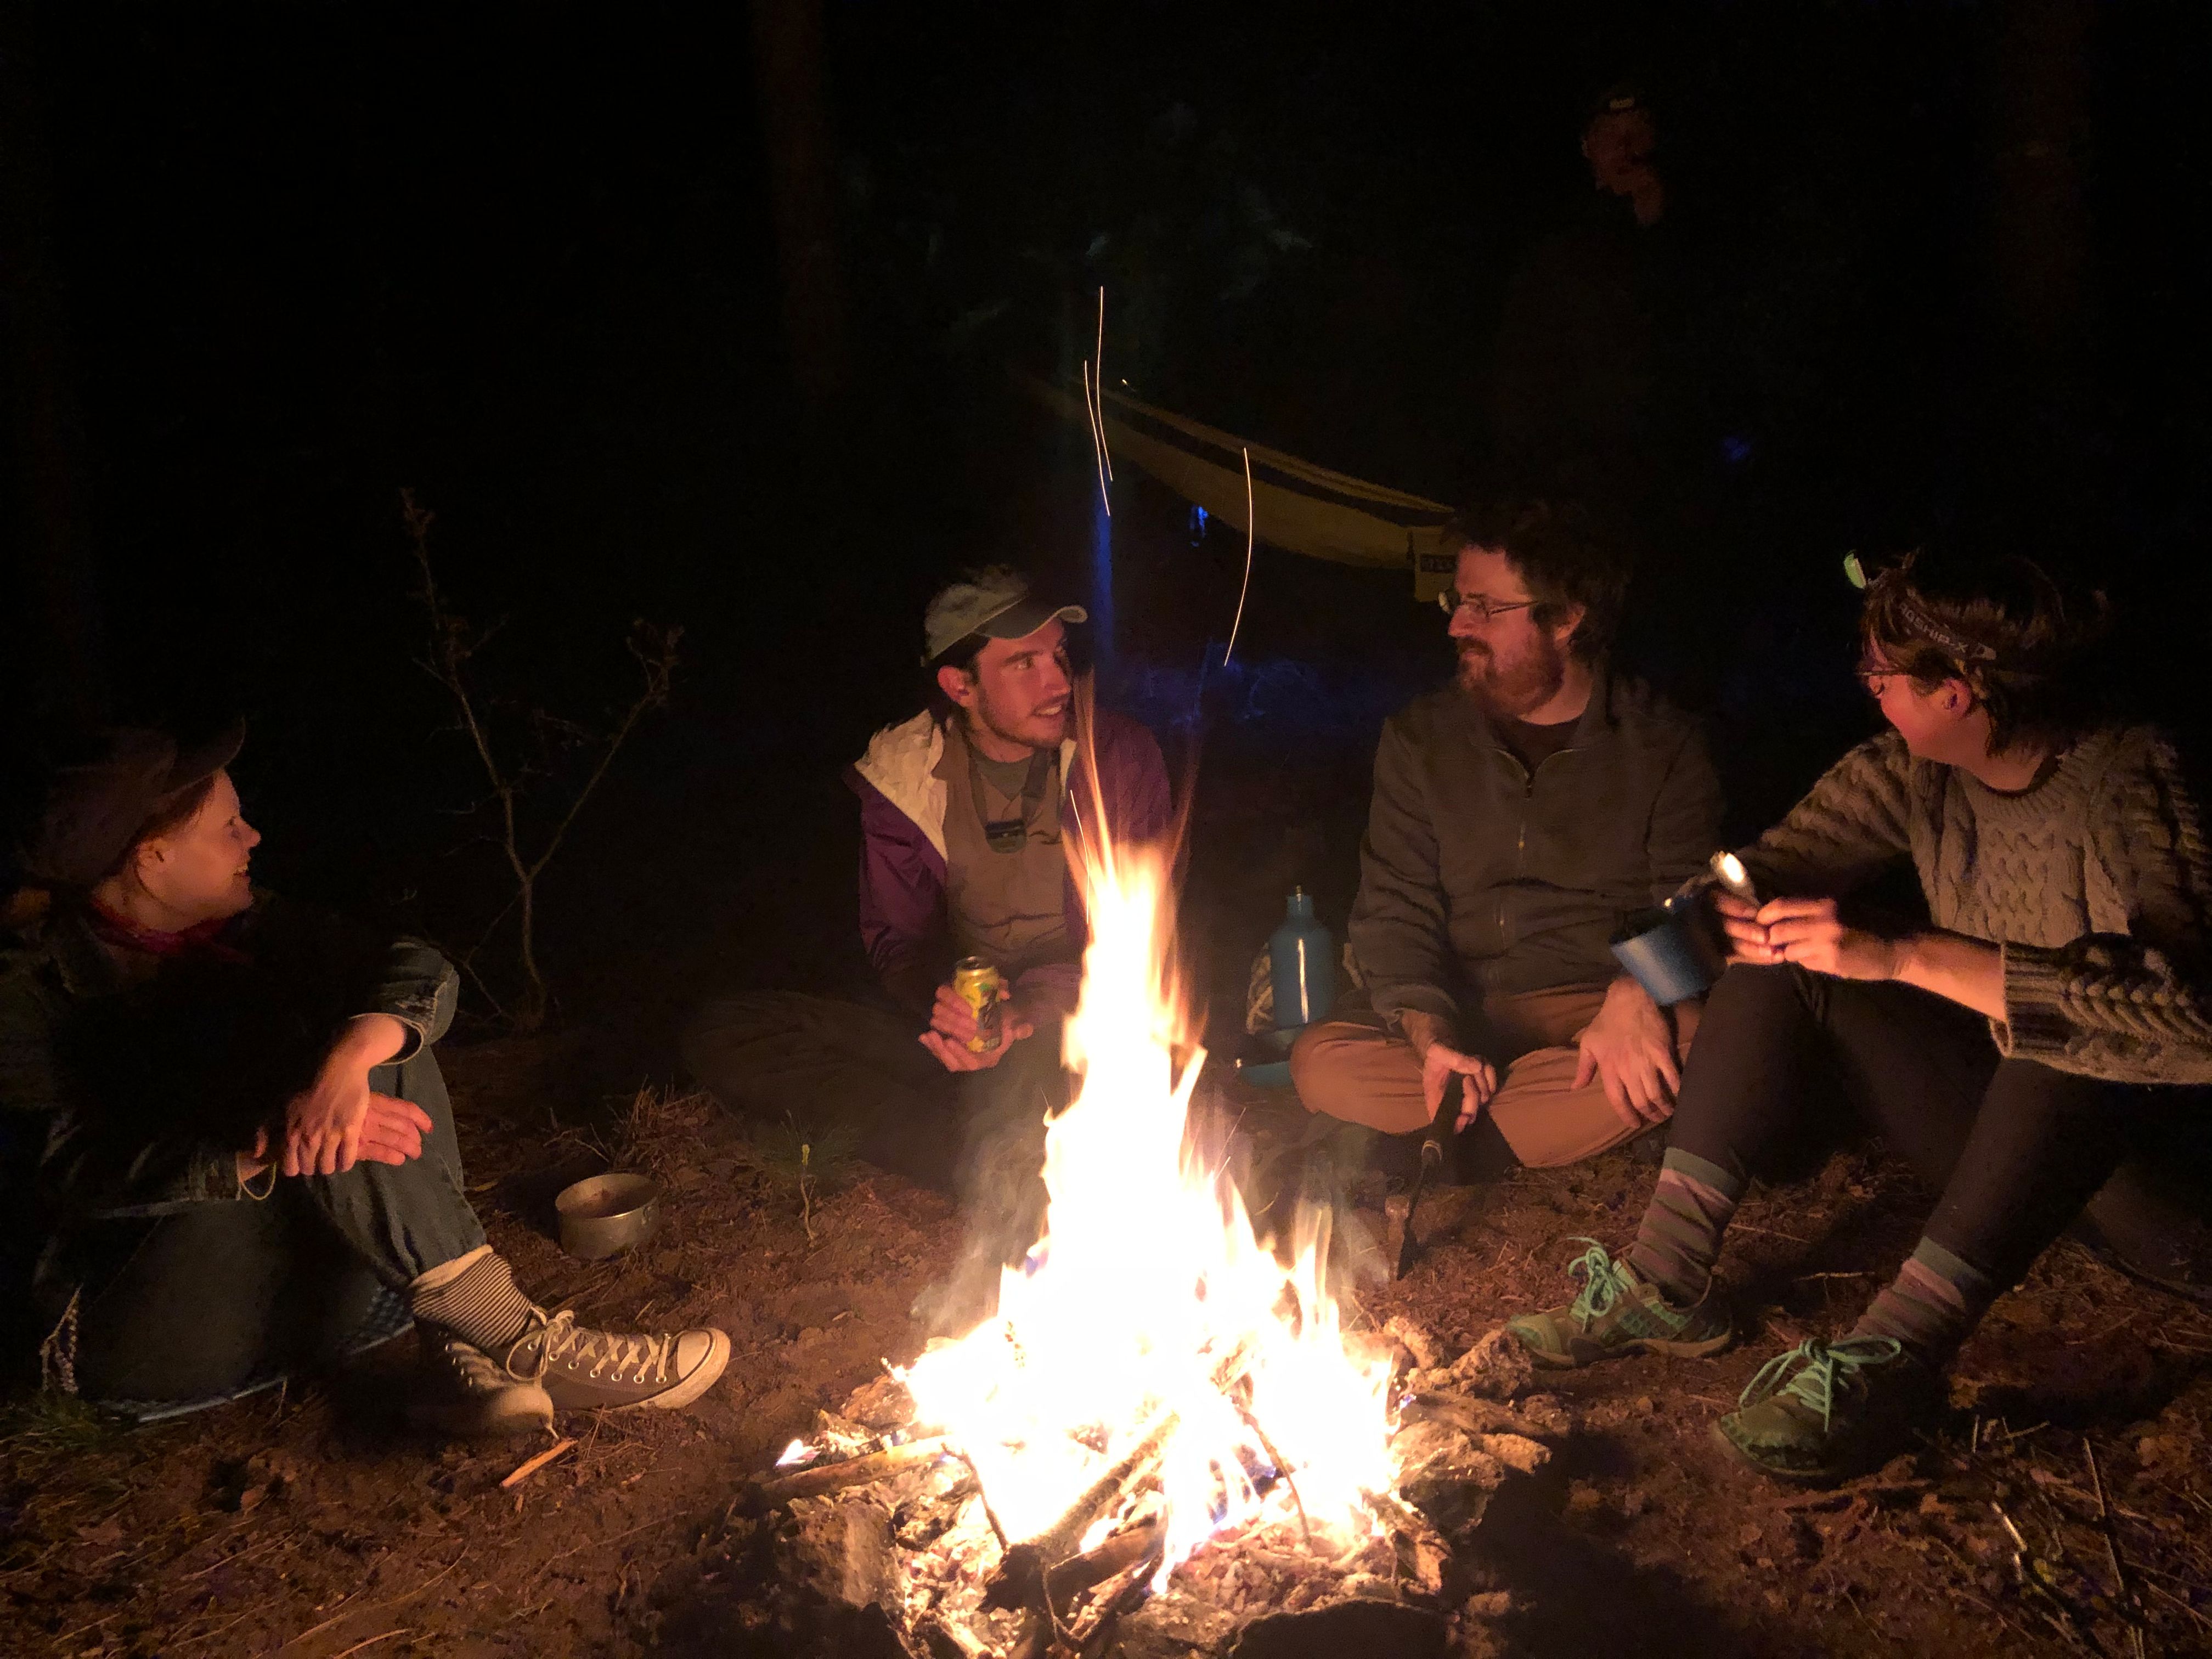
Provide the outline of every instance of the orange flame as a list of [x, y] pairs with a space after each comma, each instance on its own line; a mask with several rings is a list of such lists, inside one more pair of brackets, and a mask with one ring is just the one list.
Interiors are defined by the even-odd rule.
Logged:
[[1326, 1215], [1305, 1219], [1285, 1265], [1259, 1238], [1225, 1169], [1192, 1148], [1185, 1118], [1206, 1054], [1193, 1042], [1172, 964], [1172, 847], [1115, 842], [1094, 787], [1068, 842], [1091, 926], [1079, 1006], [1065, 1027], [1063, 1059], [1080, 1079], [1073, 1102], [1048, 1128], [1044, 1176], [1049, 1200], [1045, 1233], [1023, 1267], [1003, 1273], [997, 1313], [957, 1342], [935, 1346], [904, 1372], [922, 1420], [945, 1429], [966, 1455], [1010, 1540], [1037, 1535], [1060, 1517], [1098, 1474], [1169, 1419], [1158, 1475], [1166, 1525], [1162, 1578], [1218, 1531], [1300, 1510], [1312, 1528], [1345, 1539], [1375, 1530], [1366, 1497], [1392, 1486], [1388, 1359], [1351, 1352], [1326, 1276], [1329, 1240]]

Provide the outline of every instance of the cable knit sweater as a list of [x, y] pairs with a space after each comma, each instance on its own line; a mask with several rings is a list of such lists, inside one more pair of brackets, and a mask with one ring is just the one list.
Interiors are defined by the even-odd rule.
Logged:
[[1991, 791], [1960, 769], [1913, 757], [1894, 732], [1868, 741], [1840, 760], [1780, 823], [1741, 854], [1765, 896], [1841, 896], [1901, 856], [1911, 858], [1936, 926], [2002, 946], [2007, 1019], [1991, 1024], [2001, 1051], [2068, 1072], [2118, 1082], [2212, 1084], [2212, 864], [2198, 809], [2170, 739], [2153, 727], [2116, 726], [2078, 741], [2040, 783], [2015, 795]]

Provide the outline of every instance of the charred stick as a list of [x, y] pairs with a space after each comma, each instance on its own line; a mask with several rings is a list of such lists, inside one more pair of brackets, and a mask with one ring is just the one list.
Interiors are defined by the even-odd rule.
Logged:
[[1401, 1570], [1410, 1571], [1422, 1591], [1433, 1595], [1441, 1586], [1443, 1566], [1449, 1553], [1433, 1526], [1421, 1512], [1389, 1493], [1370, 1493], [1369, 1504], [1391, 1529], [1395, 1574]]
[[1121, 1458], [1098, 1478], [1052, 1526], [1027, 1542], [1037, 1549], [1048, 1567], [1073, 1554], [1083, 1534], [1097, 1518], [1152, 1474], [1180, 1419], [1177, 1413], [1171, 1410], [1163, 1413]]
[[1245, 1395], [1249, 1391], [1240, 1389], [1232, 1392], [1229, 1396], [1255, 1437], [1276, 1472], [1288, 1489], [1297, 1513], [1303, 1542], [1310, 1553], [1313, 1546], [1310, 1524], [1289, 1463], [1274, 1445], [1258, 1419]]
[[1161, 1542], [1164, 1525], [1158, 1520], [1145, 1521], [1110, 1537], [1095, 1549], [1067, 1559], [1052, 1568], [1047, 1574], [1046, 1583], [1048, 1597], [1055, 1605], [1066, 1605], [1073, 1596], [1110, 1578], [1154, 1553]]
[[1008, 1607], [1035, 1605], [1043, 1600], [1046, 1572], [1076, 1553], [1078, 1543], [1091, 1524], [1154, 1472], [1166, 1443], [1180, 1420], [1176, 1412], [1165, 1412], [1128, 1450], [1085, 1490], [1065, 1512], [1044, 1531], [1009, 1547], [994, 1575], [984, 1601], [987, 1607]]
[[2117, 1532], [2106, 1497], [2100, 1466], [2090, 1439], [2084, 1434], [2081, 1443], [2091, 1476], [2109, 1564], [2114, 1577], [2118, 1600], [2130, 1609], [2129, 1626], [2130, 1644], [2139, 1656], [2144, 1650], [2142, 1626], [2144, 1613], [2141, 1597], [2134, 1589], [2119, 1552]]
[[1448, 1079], [1436, 1111], [1424, 1137], [1413, 1182], [1401, 1215], [1393, 1200], [1386, 1199], [1386, 1248], [1390, 1250], [1390, 1275], [1395, 1279], [1404, 1277], [1419, 1249], [1415, 1226], [1418, 1206], [1432, 1171], [1441, 1168], [1446, 1158], [1446, 1138], [1455, 1118], [1464, 1081], [1455, 1074]]
[[1027, 1610], [1019, 1634], [1009, 1652], [1009, 1659], [1047, 1659], [1055, 1632], [1053, 1620], [1046, 1609], [1034, 1606]]
[[941, 1653], [944, 1648], [950, 1647], [963, 1659], [991, 1659], [991, 1650], [988, 1645], [951, 1619], [940, 1618], [927, 1621], [919, 1627], [919, 1632], [933, 1653]]
[[849, 1486], [875, 1481], [936, 1458], [950, 1450], [946, 1437], [934, 1436], [842, 1462], [811, 1468], [761, 1483], [761, 1493], [771, 1503], [781, 1503], [796, 1498], [819, 1496]]
[[1212, 1385], [1218, 1391], [1226, 1394], [1243, 1378], [1254, 1356], [1255, 1344], [1250, 1337], [1240, 1340], [1216, 1365], [1211, 1376]]
[[1117, 1617], [1127, 1607], [1140, 1599], [1158, 1563], [1164, 1539], [1164, 1527], [1150, 1528], [1148, 1547], [1103, 1583], [1079, 1619], [1069, 1622], [1062, 1633], [1065, 1643], [1082, 1659], [1103, 1652], [1108, 1647]]
[[973, 1481], [987, 1521], [1003, 1553], [1010, 1545], [1007, 1536], [986, 1491], [980, 1474], [969, 1455], [963, 1449], [953, 1453], [967, 1468]]

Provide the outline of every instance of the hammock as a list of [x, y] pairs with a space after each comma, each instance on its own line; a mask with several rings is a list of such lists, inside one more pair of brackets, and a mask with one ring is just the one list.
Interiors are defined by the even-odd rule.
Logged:
[[[1440, 531], [1452, 510], [1447, 504], [1353, 477], [1108, 389], [1102, 394], [1107, 447], [1115, 463], [1132, 463], [1176, 494], [1238, 530], [1246, 529], [1243, 453], [1249, 448], [1256, 539], [1295, 553], [1353, 566], [1412, 571], [1416, 600], [1428, 602], [1450, 585], [1455, 561], [1440, 550]], [[1081, 394], [1017, 371], [1017, 379], [1038, 401], [1073, 422], [1089, 426]]]

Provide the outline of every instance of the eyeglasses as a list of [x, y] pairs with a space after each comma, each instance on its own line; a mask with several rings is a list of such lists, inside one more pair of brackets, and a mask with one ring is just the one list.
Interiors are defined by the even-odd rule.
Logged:
[[1855, 676], [1869, 695], [1878, 698], [1883, 695], [1887, 680], [1897, 676], [1902, 670], [1862, 664], [1855, 672]]
[[1437, 596], [1439, 607], [1449, 617], [1462, 608], [1472, 609], [1481, 620], [1486, 622], [1500, 615], [1532, 607], [1536, 601], [1496, 602], [1480, 594], [1464, 594], [1454, 588], [1446, 588]]

